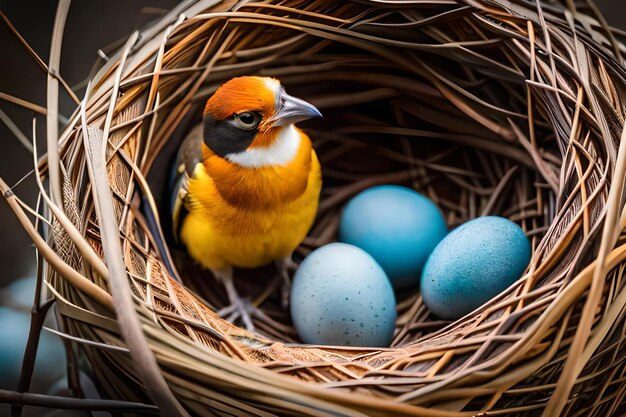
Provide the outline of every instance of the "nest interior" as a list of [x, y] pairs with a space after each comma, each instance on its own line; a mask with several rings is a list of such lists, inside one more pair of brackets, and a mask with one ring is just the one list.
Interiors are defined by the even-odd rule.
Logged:
[[[49, 176], [62, 201], [60, 213], [53, 210], [51, 253], [42, 251], [51, 266], [48, 287], [58, 301], [59, 317], [65, 331], [92, 344], [79, 344], [104, 390], [113, 398], [166, 402], [195, 415], [416, 415], [467, 416], [482, 412], [511, 415], [612, 415], [623, 409], [624, 384], [623, 313], [623, 201], [623, 153], [619, 146], [625, 111], [626, 72], [621, 64], [623, 47], [592, 10], [552, 3], [542, 6], [506, 1], [333, 2], [296, 1], [244, 3], [206, 1], [186, 3], [128, 42], [93, 78], [87, 97], [60, 138], [58, 171]], [[375, 184], [399, 183], [411, 186], [439, 204], [450, 227], [483, 214], [501, 214], [519, 223], [532, 240], [533, 254], [527, 273], [512, 287], [470, 315], [452, 324], [430, 318], [417, 293], [402, 294], [394, 343], [390, 349], [318, 347], [293, 344], [297, 336], [264, 283], [249, 288], [269, 317], [255, 322], [262, 335], [253, 335], [217, 317], [208, 305], [219, 306], [225, 297], [206, 275], [184, 287], [175, 280], [169, 266], [177, 263], [182, 275], [199, 273], [164, 246], [168, 233], [163, 203], [170, 160], [183, 135], [197, 122], [205, 99], [224, 81], [244, 73], [278, 77], [290, 93], [314, 103], [326, 118], [303, 126], [314, 141], [325, 176], [317, 223], [297, 253], [301, 256], [335, 239], [338, 214], [343, 203], [357, 192]], [[125, 329], [110, 246], [120, 236], [124, 280], [132, 289], [133, 313], [140, 320], [142, 336], [159, 366], [159, 377], [147, 377], [150, 364], [141, 360]], [[97, 191], [103, 180], [112, 194], [109, 212]], [[252, 271], [250, 276], [271, 275], [271, 271]], [[109, 348], [129, 346], [129, 353]]]
[[[550, 128], [544, 106], [533, 109], [533, 145], [530, 138], [528, 110], [526, 100], [525, 69], [505, 80], [490, 78], [484, 65], [451, 59], [445, 48], [434, 53], [416, 44], [408, 56], [390, 48], [378, 50], [362, 45], [313, 36], [301, 36], [300, 31], [287, 27], [266, 28], [255, 23], [242, 23], [232, 32], [225, 30], [217, 44], [238, 33], [247, 39], [236, 46], [238, 55], [276, 45], [270, 60], [226, 58], [208, 74], [207, 86], [196, 94], [188, 111], [183, 110], [183, 127], [197, 124], [202, 105], [214, 88], [234, 76], [258, 74], [279, 78], [291, 94], [305, 98], [324, 111], [324, 120], [308, 122], [302, 125], [312, 139], [322, 165], [324, 186], [317, 222], [294, 258], [300, 259], [313, 249], [336, 240], [339, 216], [343, 203], [359, 191], [377, 184], [400, 183], [420, 191], [438, 204], [451, 227], [481, 215], [499, 215], [508, 217], [522, 226], [536, 248], [556, 215], [556, 197], [561, 158], [555, 136]], [[286, 311], [281, 308], [271, 268], [236, 272], [237, 284], [269, 317], [253, 318], [259, 333], [278, 341], [298, 342]], [[399, 294], [400, 319], [392, 347], [404, 345], [441, 328], [445, 323], [429, 315], [416, 291]], [[171, 243], [170, 227], [168, 167], [187, 128], [180, 127], [156, 155], [148, 176], [160, 213], [163, 233]], [[217, 309], [222, 308], [227, 298], [221, 286], [209, 273], [194, 265], [181, 249], [174, 246], [170, 250], [183, 281]], [[208, 32], [185, 49], [188, 61], [173, 64], [187, 66], [196, 62], [215, 32]], [[378, 21], [359, 25], [359, 33], [371, 36], [380, 24], [402, 27], [403, 21], [393, 14]], [[402, 36], [424, 44], [432, 44], [435, 40], [428, 32]], [[179, 84], [167, 85], [163, 78], [157, 87], [162, 96], [168, 96]], [[467, 95], [479, 101], [458, 106], [461, 95]], [[446, 67], [445, 82], [436, 69]], [[480, 40], [466, 40], [466, 44], [478, 47]], [[365, 12], [368, 8], [362, 7], [352, 12]], [[541, 161], [543, 169], [538, 169], [535, 161]]]

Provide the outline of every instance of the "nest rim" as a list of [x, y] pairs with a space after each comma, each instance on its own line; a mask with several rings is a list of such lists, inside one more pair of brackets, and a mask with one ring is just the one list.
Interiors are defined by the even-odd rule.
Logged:
[[[609, 187], [607, 178], [612, 167], [615, 178], [624, 178], [623, 165], [618, 162], [618, 155], [623, 155], [621, 147], [618, 149], [613, 139], [620, 137], [616, 122], [604, 120], [604, 125], [596, 120], [599, 106], [604, 110], [612, 110], [609, 116], [624, 120], [619, 93], [610, 98], [615, 101], [613, 108], [600, 101], [591, 91], [578, 90], [578, 98], [574, 103], [565, 101], [558, 95], [561, 94], [567, 98], [573, 85], [585, 78], [579, 75], [563, 81], [559, 86], [563, 92], [550, 97], [549, 85], [533, 90], [530, 96], [537, 103], [544, 99], [548, 104], [557, 103], [572, 113], [564, 111], [559, 119], [550, 109], [546, 109], [546, 103], [539, 103], [535, 109], [524, 119], [533, 120], [533, 115], [540, 127], [541, 119], [548, 124], [552, 122], [554, 140], [570, 138], [558, 129], [563, 129], [563, 119], [580, 123], [577, 125], [578, 130], [572, 129], [570, 133], [572, 137], [583, 137], [570, 147], [561, 150], [564, 168], [555, 171], [553, 157], [532, 147], [539, 143], [538, 137], [533, 137], [534, 132], [531, 126], [529, 138], [512, 120], [518, 113], [514, 109], [501, 112], [507, 116], [500, 118], [500, 124], [476, 114], [475, 103], [470, 105], [454, 93], [459, 91], [446, 87], [446, 81], [431, 72], [427, 64], [420, 68], [424, 77], [428, 75], [431, 83], [451, 103], [458, 105], [460, 109], [464, 105], [466, 115], [470, 113], [488, 132], [488, 137], [498, 136], [503, 142], [496, 145], [488, 143], [486, 145], [505, 146], [505, 150], [512, 139], [519, 141], [520, 149], [526, 150], [542, 182], [536, 188], [550, 190], [545, 194], [559, 193], [560, 202], [555, 202], [553, 211], [549, 212], [555, 216], [547, 216], [550, 226], [536, 235], [545, 234], [533, 245], [533, 260], [538, 253], [545, 257], [531, 265], [529, 274], [479, 310], [483, 318], [492, 317], [492, 320], [485, 320], [483, 328], [488, 329], [495, 324], [489, 324], [491, 321], [503, 327], [512, 326], [515, 319], [533, 314], [533, 308], [542, 314], [521, 333], [524, 336], [516, 337], [505, 332], [499, 338], [492, 335], [484, 338], [482, 346], [473, 352], [484, 352], [494, 348], [488, 346], [499, 343], [504, 346], [508, 344], [507, 351], [521, 349], [527, 354], [535, 350], [528, 360], [519, 354], [495, 361], [495, 369], [513, 368], [522, 373], [536, 365], [533, 360], [544, 360], [557, 354], [557, 347], [566, 349], [571, 353], [578, 351], [588, 359], [594, 352], [580, 345], [581, 340], [586, 340], [577, 330], [572, 336], [573, 344], [549, 348], [541, 344], [546, 335], [552, 335], [563, 343], [568, 326], [553, 328], [560, 321], [575, 314], [571, 310], [578, 301], [579, 303], [587, 286], [591, 287], [589, 298], [597, 301], [604, 294], [596, 287], [602, 279], [601, 272], [608, 273], [618, 267], [625, 257], [619, 248], [613, 250], [606, 224], [619, 223], [618, 206], [622, 203], [616, 187]], [[166, 369], [160, 369], [170, 384], [177, 385], [172, 389], [177, 392], [181, 399], [190, 400], [183, 393], [180, 382], [172, 372], [176, 365], [172, 363], [172, 358], [155, 346], [155, 337], [167, 339], [167, 344], [179, 346], [180, 341], [185, 340], [179, 330], [172, 330], [177, 320], [180, 326], [193, 333], [187, 328], [200, 325], [191, 321], [192, 316], [209, 327], [188, 338], [205, 347], [195, 346], [193, 352], [204, 359], [210, 358], [210, 363], [219, 368], [219, 357], [226, 350], [232, 353], [221, 359], [229, 365], [224, 365], [240, 376], [240, 382], [246, 378], [239, 374], [247, 365], [259, 365], [253, 373], [249, 368], [250, 378], [261, 382], [264, 378], [271, 380], [274, 387], [282, 387], [281, 395], [286, 395], [292, 401], [284, 410], [296, 411], [298, 409], [294, 404], [299, 401], [306, 403], [307, 414], [325, 407], [335, 407], [350, 416], [351, 412], [367, 413], [367, 409], [387, 413], [394, 411], [404, 414], [424, 415], [428, 409], [429, 415], [469, 415], [469, 411], [462, 411], [465, 404], [455, 411], [435, 411], [423, 407], [435, 404], [444, 407], [450, 398], [459, 398], [452, 393], [455, 387], [465, 387], [468, 391], [467, 397], [476, 400], [483, 395], [479, 393], [473, 393], [466, 385], [481, 380], [470, 372], [478, 368], [472, 368], [472, 359], [467, 359], [466, 365], [459, 366], [460, 371], [453, 372], [441, 379], [437, 374], [449, 364], [450, 358], [446, 353], [439, 355], [437, 360], [425, 369], [435, 373], [429, 377], [426, 370], [424, 381], [416, 382], [413, 389], [405, 391], [393, 389], [393, 382], [389, 386], [380, 383], [380, 377], [387, 376], [390, 380], [399, 376], [394, 368], [385, 368], [386, 361], [401, 364], [400, 358], [414, 355], [428, 356], [429, 353], [442, 351], [442, 346], [448, 345], [449, 350], [465, 348], [455, 337], [482, 327], [477, 325], [472, 329], [472, 318], [476, 319], [475, 312], [432, 333], [419, 337], [397, 349], [377, 349], [309, 346], [310, 347], [295, 346], [255, 337], [221, 320], [210, 316], [212, 314], [196, 304], [200, 301], [190, 301], [190, 310], [184, 320], [172, 318], [162, 294], [157, 293], [165, 288], [175, 303], [190, 299], [185, 296], [185, 290], [166, 278], [158, 282], [145, 278], [146, 271], [167, 275], [167, 269], [155, 256], [152, 259], [148, 255], [143, 272], [145, 277], [141, 277], [141, 271], [136, 269], [131, 274], [131, 286], [135, 292], [137, 315], [154, 329], [144, 329], [152, 350], [156, 352], [157, 362]], [[176, 74], [175, 70], [170, 75], [164, 67], [165, 62], [178, 65], [177, 58], [173, 51], [181, 51], [181, 43], [192, 49], [194, 45], [191, 37], [202, 33], [201, 28], [219, 28], [210, 37], [224, 41], [222, 43], [214, 42], [216, 46], [208, 46], [195, 49], [204, 57], [224, 54], [231, 58], [247, 59], [245, 53], [228, 53], [227, 49], [230, 41], [243, 39], [253, 45], [255, 41], [243, 36], [226, 32], [222, 38], [226, 20], [230, 24], [275, 25], [276, 27], [293, 29], [294, 21], [271, 14], [284, 12], [283, 6], [259, 6], [254, 12], [218, 11], [194, 15], [194, 12], [199, 11], [200, 5], [185, 6], [190, 14], [169, 27], [164, 22], [175, 20], [172, 14], [144, 33], [147, 35], [138, 42], [136, 37], [94, 77], [91, 99], [84, 103], [71, 120], [79, 129], [68, 129], [61, 135], [60, 147], [64, 158], [62, 161], [73, 167], [76, 160], [66, 156], [73, 152], [78, 152], [82, 142], [88, 143], [92, 139], [91, 145], [87, 144], [83, 159], [89, 155], [89, 146], [97, 146], [96, 133], [89, 134], [84, 127], [104, 119], [104, 135], [110, 142], [115, 134], [118, 141], [113, 149], [118, 152], [122, 150], [141, 155], [129, 175], [137, 181], [137, 189], [150, 195], [149, 186], [144, 175], [156, 160], [151, 155], [156, 155], [174, 133], [177, 126], [184, 124], [185, 114], [170, 111], [162, 123], [166, 127], [157, 126], [157, 116], [152, 118], [149, 116], [158, 115], [158, 110], [145, 110], [145, 108], [164, 106], [169, 98], [161, 99], [165, 95], [153, 84], [155, 81], [166, 82], [158, 88], [166, 88], [168, 78]], [[63, 301], [66, 311], [60, 313], [65, 316], [64, 320], [77, 320], [77, 322], [70, 324], [73, 332], [84, 338], [88, 334], [110, 344], [123, 343], [119, 336], [115, 336], [114, 326], [103, 326], [97, 314], [82, 316], [78, 321], [75, 313], [82, 302], [84, 309], [90, 303], [79, 297], [73, 299], [80, 292], [97, 301], [97, 303], [110, 310], [114, 305], [114, 298], [107, 292], [108, 281], [104, 278], [112, 273], [108, 268], [112, 267], [103, 263], [100, 250], [92, 239], [98, 234], [93, 231], [94, 223], [88, 216], [81, 219], [66, 214], [66, 220], [57, 220], [73, 242], [65, 248], [68, 252], [63, 252], [59, 250], [65, 243], [56, 240], [50, 245], [55, 247], [56, 255], [48, 253], [49, 261], [54, 266], [48, 279], [48, 288], [58, 298]], [[484, 29], [500, 35], [508, 35], [512, 40], [505, 48], [511, 48], [512, 62], [521, 57], [513, 56], [518, 52], [521, 56], [524, 50], [520, 38], [534, 47], [536, 46], [538, 51], [550, 46], [542, 44], [538, 34], [532, 30], [534, 25], [563, 35], [562, 27], [557, 25], [565, 20], [556, 17], [552, 8], [546, 8], [545, 16], [541, 10], [537, 14], [518, 5], [509, 9], [503, 5], [478, 2], [466, 6], [460, 2], [460, 9], [452, 9], [454, 12], [436, 14], [438, 19], [442, 14], [449, 18], [450, 14], [460, 13], [465, 7], [475, 7], [473, 14], [468, 14], [475, 25], [484, 24]], [[557, 267], [563, 259], [553, 254], [554, 246], [568, 244], [581, 244], [575, 235], [583, 228], [585, 238], [592, 242], [594, 235], [599, 248], [593, 248], [597, 254], [591, 261], [577, 258], [580, 262], [577, 273], [571, 272], [570, 281], [563, 281], [561, 291], [555, 292], [554, 297], [545, 296], [557, 283], [548, 281], [544, 289], [539, 289], [535, 295], [538, 298], [524, 305], [524, 296], [534, 289], [532, 285], [539, 285], [537, 277], [543, 272]], [[599, 66], [593, 70], [599, 72], [594, 74], [599, 79], [594, 87], [610, 94], [611, 88], [623, 88], [626, 72], [613, 61], [605, 56], [610, 53], [610, 46], [591, 47], [587, 53], [599, 61]], [[179, 91], [192, 84], [193, 94], [184, 93], [181, 108], [190, 114], [198, 99], [207, 96], [216, 83], [211, 77], [211, 70], [218, 60], [209, 59], [208, 64], [195, 72], [201, 73], [203, 88], [198, 80], [188, 83], [184, 81], [175, 90]], [[315, 369], [308, 369], [304, 374], [296, 374], [298, 378], [312, 382], [317, 374], [318, 382], [328, 380], [320, 386], [311, 382], [296, 382], [292, 376], [286, 377], [274, 369], [282, 367], [277, 357], [293, 361], [283, 368], [305, 367], [308, 360], [312, 367], [325, 357], [327, 362], [344, 369], [339, 372], [348, 377], [344, 379], [336, 374], [319, 375]], [[321, 33], [329, 37], [323, 39], [333, 39], [348, 30], [335, 22], [339, 27], [332, 28], [332, 22], [327, 33], [320, 30], [320, 23], [316, 19], [324, 19], [320, 15], [302, 10], [301, 20], [296, 20], [300, 25], [296, 29], [311, 36]], [[146, 129], [154, 153], [149, 156], [144, 148], [129, 146], [133, 134], [132, 126], [145, 121], [150, 121]], [[491, 47], [499, 42], [489, 41], [468, 41], [467, 43], [452, 43], [453, 47], [449, 47], [465, 60], [477, 59], [473, 51], [467, 52], [466, 48], [478, 47], [479, 49]], [[395, 48], [402, 46], [410, 50], [430, 51], [439, 60], [439, 50], [444, 48], [419, 44], [406, 45], [406, 41], [395, 39], [381, 44]], [[528, 65], [536, 73], [546, 76], [554, 73], [549, 64], [555, 65], [553, 61], [539, 59], [535, 53], [533, 60]], [[507, 376], [494, 371], [498, 376], [485, 386], [492, 386], [491, 408], [499, 404], [501, 396], [492, 381], [501, 381], [498, 387], [507, 387]], [[124, 83], [123, 79], [129, 73], [123, 74], [118, 68], [145, 68], [150, 66], [157, 68], [151, 73], [138, 76], [135, 73], [133, 81]], [[558, 377], [556, 391], [569, 394], [574, 384], [565, 371]], [[368, 378], [350, 378], [351, 374], [357, 375], [364, 370], [358, 366], [364, 359], [377, 355], [378, 365], [364, 371]], [[583, 329], [588, 324], [590, 332], [595, 314], [589, 313], [592, 303], [583, 302], [581, 317]], [[88, 176], [85, 170], [82, 175], [74, 174], [70, 176], [70, 183], [61, 184], [58, 189], [71, 194], [73, 188], [77, 188], [73, 181], [78, 182]], [[142, 221], [131, 201], [126, 201], [128, 207], [120, 210], [116, 215], [136, 216], [133, 219], [141, 229]], [[115, 188], [126, 188], [115, 183], [118, 178], [114, 176], [109, 179], [111, 171], [108, 171], [108, 186], [113, 189], [113, 198], [127, 199], [126, 195]], [[274, 355], [273, 359], [268, 362], [252, 362], [248, 351], [242, 353], [243, 350], [250, 349], [262, 357], [262, 354]], [[555, 410], [563, 411], [565, 404], [559, 400], [545, 401], [546, 413]], [[562, 200], [563, 190], [566, 186], [573, 197], [582, 194], [580, 207], [576, 207], [573, 202], [576, 197]], [[72, 272], [62, 267], [76, 261], [76, 252], [90, 265], [76, 265]], [[75, 234], [79, 229], [87, 238], [92, 249], [81, 248], [80, 241]], [[142, 92], [147, 103], [143, 110], [131, 106]], [[139, 232], [129, 217], [124, 218], [127, 223], [127, 236]], [[358, 24], [351, 28], [356, 34], [352, 43], [360, 46], [364, 35], [357, 30]], [[513, 305], [518, 304], [515, 314], [506, 312], [508, 321], [496, 316], [498, 312], [513, 309]], [[257, 410], [271, 410], [267, 403], [259, 405], [258, 399], [251, 402], [246, 406], [259, 407]], [[153, 308], [160, 302], [164, 304], [152, 323], [149, 319], [155, 313], [145, 306]], [[201, 372], [192, 368], [193, 357], [188, 358], [191, 362], [180, 364], [181, 369], [186, 369], [188, 372]], [[596, 206], [598, 203], [594, 199], [599, 198], [610, 208], [606, 214]], [[350, 396], [343, 395], [342, 391], [335, 392], [328, 388], [348, 388], [354, 391]], [[613, 317], [616, 320], [613, 305], [604, 305], [608, 312], [604, 319]], [[95, 362], [104, 361], [100, 353], [89, 352], [88, 356]], [[146, 237], [140, 238], [136, 241], [147, 242], [144, 246], [154, 249], [157, 246]], [[482, 364], [485, 370], [493, 369], [486, 363], [494, 358], [484, 354]], [[146, 305], [146, 299], [140, 302], [151, 290], [158, 294]], [[248, 361], [243, 363], [231, 362], [225, 358], [230, 356], [243, 358]], [[376, 46], [374, 49], [382, 58], [389, 58], [389, 53]], [[522, 26], [517, 24], [526, 21], [529, 32], [526, 37], [521, 34]], [[583, 179], [577, 183], [568, 183], [571, 180], [564, 175], [577, 175]], [[372, 2], [355, 3], [372, 13]], [[590, 156], [584, 161], [582, 156], [571, 157], [577, 145], [583, 156]], [[612, 32], [606, 32], [607, 45], [614, 41]], [[565, 71], [570, 69], [558, 60], [556, 68]], [[99, 330], [86, 331], [85, 323], [99, 327]], [[502, 19], [497, 27], [492, 26], [489, 19]], [[583, 107], [583, 96], [591, 101], [588, 109]], [[196, 406], [186, 401], [186, 405], [195, 412], [199, 412]], [[375, 398], [368, 399], [363, 393], [376, 392]], [[611, 285], [618, 287], [619, 278], [612, 277]], [[562, 208], [569, 203], [574, 208], [572, 213]], [[607, 263], [602, 268], [596, 258], [605, 259]], [[200, 374], [195, 376], [203, 381], [211, 371], [209, 368], [203, 378]], [[124, 256], [135, 256], [124, 246]], [[253, 49], [248, 55], [255, 56], [261, 49]], [[305, 394], [310, 396], [310, 400], [301, 400], [300, 395]], [[576, 27], [576, 33], [587, 35], [580, 27]], [[608, 332], [607, 325], [603, 320], [601, 330]], [[106, 372], [100, 364], [97, 371], [104, 375]], [[279, 400], [273, 403], [274, 409], [280, 409]], [[500, 77], [505, 80], [512, 75], [507, 72]], [[112, 335], [103, 335], [102, 328], [106, 328]], [[311, 351], [315, 360], [302, 351]], [[84, 168], [94, 169], [84, 160]], [[554, 241], [544, 237], [556, 234]], [[363, 12], [363, 15], [356, 14], [361, 19], [369, 14]], [[102, 310], [92, 305], [94, 313]], [[512, 35], [513, 27], [521, 32]], [[120, 97], [112, 93], [119, 91], [123, 93]], [[130, 245], [139, 251], [141, 245]], [[515, 369], [514, 362], [523, 362]], [[44, 245], [39, 241], [40, 250], [44, 250]], [[532, 410], [532, 405], [520, 407]], [[514, 408], [512, 402], [504, 407]], [[108, 155], [106, 157], [109, 162], [114, 159]], [[587, 193], [587, 187], [596, 193]], [[81, 226], [72, 228], [72, 222]], [[146, 80], [150, 81], [149, 87], [145, 87]], [[593, 48], [603, 49], [601, 54]], [[386, 90], [377, 94], [390, 94]], [[121, 365], [126, 360], [117, 359]], [[510, 128], [503, 121], [510, 121]], [[94, 254], [100, 257], [100, 260], [94, 259]], [[227, 378], [220, 382], [226, 385]], [[183, 55], [180, 62], [186, 62]], [[606, 150], [599, 145], [606, 144]], [[56, 213], [60, 219], [65, 216]], [[212, 349], [222, 353], [209, 352]], [[474, 366], [480, 359], [474, 359]], [[545, 26], [545, 20], [549, 22], [549, 26]], [[379, 131], [389, 131], [389, 129], [379, 129]], [[593, 168], [593, 163], [601, 167]], [[387, 5], [380, 6], [384, 11]], [[129, 195], [134, 197], [136, 190]], [[613, 293], [614, 298], [622, 299]], [[215, 338], [213, 341], [202, 338]], [[118, 228], [122, 223], [116, 221]], [[397, 55], [391, 61], [397, 61]], [[171, 96], [180, 96], [177, 92]], [[83, 138], [77, 132], [83, 132]], [[49, 158], [51, 164], [55, 158]], [[582, 133], [587, 133], [587, 140]], [[266, 48], [272, 51], [275, 47]], [[52, 207], [54, 199], [49, 203]], [[268, 375], [267, 369], [272, 369]], [[140, 55], [144, 50], [145, 56]], [[538, 200], [541, 193], [537, 193]], [[70, 307], [75, 304], [76, 309]], [[521, 382], [521, 378], [514, 382]], [[66, 206], [64, 210], [69, 213]], [[558, 65], [563, 65], [563, 70]]]

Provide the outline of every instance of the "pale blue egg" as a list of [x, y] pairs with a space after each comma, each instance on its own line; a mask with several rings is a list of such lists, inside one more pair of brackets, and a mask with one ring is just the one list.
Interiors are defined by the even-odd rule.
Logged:
[[290, 302], [292, 319], [295, 327], [302, 340], [309, 344], [349, 346], [366, 346], [387, 347], [392, 339], [396, 317], [396, 307], [393, 289], [384, 271], [370, 255], [357, 247], [342, 243], [333, 243], [319, 248], [306, 257], [296, 272], [293, 283]]
[[339, 231], [341, 241], [360, 247], [371, 255], [383, 267], [396, 290], [418, 286], [421, 272], [428, 257], [435, 247], [447, 233], [447, 225], [438, 207], [426, 197], [412, 189], [395, 185], [384, 185], [370, 188], [360, 193], [350, 200], [342, 212]]
[[22, 278], [17, 280], [9, 284], [6, 288], [7, 295], [10, 297], [10, 305], [17, 307], [22, 307], [26, 309], [30, 309], [34, 301], [34, 296], [36, 288], [36, 276], [30, 276], [32, 277]]
[[421, 279], [421, 292], [424, 302], [432, 313], [443, 319], [454, 320], [466, 315], [503, 291], [520, 278], [529, 263], [531, 255], [530, 244], [522, 229], [516, 224], [502, 217], [488, 216], [474, 219], [460, 226], [451, 232], [439, 243], [430, 256], [424, 268]]
[[0, 338], [0, 370], [0, 388], [7, 389], [15, 389], [19, 378], [21, 367], [22, 359], [28, 335], [30, 319], [27, 314], [3, 307], [0, 307]]
[[[21, 370], [22, 361], [28, 337], [30, 325], [30, 315], [23, 312], [19, 312], [5, 307], [0, 307], [0, 389], [16, 389]], [[56, 336], [43, 332], [40, 338], [35, 367], [35, 380], [40, 381], [57, 379], [65, 373], [65, 355], [62, 343]]]

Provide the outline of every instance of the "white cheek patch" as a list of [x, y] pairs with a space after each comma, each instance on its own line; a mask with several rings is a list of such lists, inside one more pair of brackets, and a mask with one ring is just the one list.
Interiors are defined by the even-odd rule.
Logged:
[[293, 124], [283, 128], [276, 139], [270, 146], [260, 148], [251, 148], [243, 152], [225, 155], [225, 159], [244, 167], [252, 168], [256, 168], [268, 166], [281, 166], [289, 164], [297, 155], [300, 145], [300, 135]]
[[273, 95], [275, 98], [275, 112], [278, 112], [282, 104], [281, 101], [282, 93], [283, 89], [282, 86], [278, 80], [272, 78], [266, 77], [264, 80], [267, 88], [272, 91]]
[[280, 91], [281, 85], [279, 81], [275, 79], [269, 77], [264, 79], [266, 87], [274, 93], [274, 97], [277, 97], [277, 93]]

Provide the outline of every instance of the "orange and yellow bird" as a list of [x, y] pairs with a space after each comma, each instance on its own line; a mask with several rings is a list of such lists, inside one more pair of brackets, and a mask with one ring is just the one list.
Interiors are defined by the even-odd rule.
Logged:
[[222, 315], [237, 312], [248, 329], [253, 330], [253, 326], [250, 316], [251, 306], [240, 298], [233, 282], [233, 267], [253, 268], [275, 262], [284, 268], [291, 260], [292, 253], [303, 240], [311, 227], [316, 214], [322, 182], [320, 165], [309, 137], [294, 124], [313, 117], [321, 117], [319, 110], [307, 102], [289, 95], [278, 80], [266, 77], [246, 76], [232, 79], [221, 86], [208, 100], [204, 109], [202, 124], [197, 126], [182, 143], [176, 163], [178, 177], [173, 195], [172, 214], [175, 235], [195, 261], [212, 272], [225, 286], [231, 306], [221, 311]]

